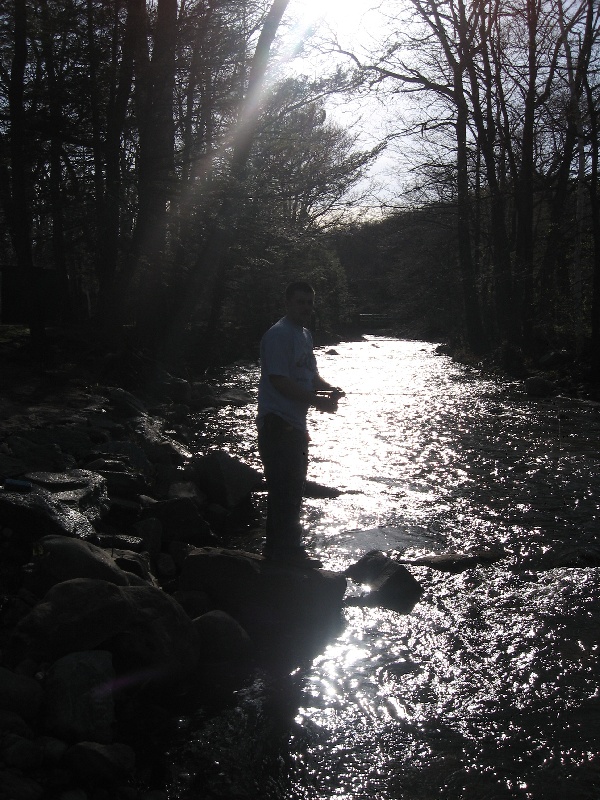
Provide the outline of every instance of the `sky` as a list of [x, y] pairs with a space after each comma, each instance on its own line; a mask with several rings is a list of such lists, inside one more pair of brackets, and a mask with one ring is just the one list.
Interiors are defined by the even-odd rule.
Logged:
[[[293, 44], [312, 28], [317, 31], [299, 56], [291, 61], [288, 66], [291, 71], [311, 77], [318, 77], [324, 70], [333, 69], [336, 64], [349, 65], [349, 59], [343, 56], [318, 57], [314, 49], [321, 35], [336, 37], [342, 48], [359, 54], [381, 42], [384, 35], [386, 21], [382, 8], [389, 9], [391, 4], [381, 0], [291, 0], [286, 17], [289, 40]], [[334, 98], [328, 101], [328, 116], [358, 136], [357, 148], [371, 148], [397, 127], [396, 118], [400, 112], [398, 95], [392, 105], [375, 98], [350, 101], [344, 98]], [[370, 195], [362, 201], [371, 211], [370, 216], [377, 215], [381, 206], [396, 205], [399, 192], [409, 178], [400, 148], [390, 146], [371, 168], [369, 176], [359, 187]]]

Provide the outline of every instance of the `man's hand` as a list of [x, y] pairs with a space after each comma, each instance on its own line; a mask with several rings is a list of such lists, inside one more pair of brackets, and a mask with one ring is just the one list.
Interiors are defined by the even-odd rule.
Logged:
[[338, 402], [341, 396], [342, 397], [346, 395], [340, 388], [333, 388], [329, 390], [322, 390], [317, 393], [313, 404], [319, 411], [329, 413], [336, 413], [338, 409]]

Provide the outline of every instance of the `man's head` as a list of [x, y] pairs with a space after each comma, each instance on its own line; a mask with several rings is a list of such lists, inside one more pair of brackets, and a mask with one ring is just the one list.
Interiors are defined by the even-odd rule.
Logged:
[[286, 299], [286, 315], [293, 323], [307, 327], [311, 321], [314, 305], [314, 298], [315, 294], [314, 290], [310, 284], [304, 281], [297, 281], [288, 285], [285, 295]]

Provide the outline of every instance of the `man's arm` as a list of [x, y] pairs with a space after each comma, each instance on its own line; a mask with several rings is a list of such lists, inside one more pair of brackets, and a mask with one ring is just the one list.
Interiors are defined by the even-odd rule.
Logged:
[[[338, 402], [336, 397], [325, 395], [318, 395], [304, 388], [291, 378], [281, 375], [270, 375], [269, 379], [276, 390], [289, 399], [305, 403], [314, 407], [321, 411], [332, 413], [337, 412]], [[319, 390], [332, 390], [333, 388], [320, 379], [315, 381]], [[323, 387], [320, 382], [325, 383]]]

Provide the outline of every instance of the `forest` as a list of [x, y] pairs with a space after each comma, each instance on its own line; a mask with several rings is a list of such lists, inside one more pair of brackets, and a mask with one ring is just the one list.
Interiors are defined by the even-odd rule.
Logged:
[[[317, 328], [330, 333], [343, 330], [362, 313], [386, 314], [403, 335], [446, 340], [478, 357], [493, 354], [506, 364], [560, 350], [579, 363], [593, 382], [600, 380], [600, 42], [600, 7], [592, 0], [389, 0], [377, 6], [384, 17], [379, 40], [350, 50], [326, 27], [302, 31], [294, 47], [320, 57], [318, 77], [303, 75], [286, 60], [294, 1], [274, 0], [12, 0], [0, 10], [0, 250], [2, 324], [27, 324], [33, 348], [42, 349], [50, 327], [78, 327], [109, 350], [129, 340], [169, 365], [201, 350], [206, 363], [253, 351], [261, 333], [281, 314], [282, 290], [288, 280], [301, 276], [313, 282], [319, 297]], [[330, 100], [380, 103], [389, 111], [386, 135], [368, 145], [328, 113]], [[365, 207], [366, 181], [382, 153], [404, 165], [395, 198]]]

